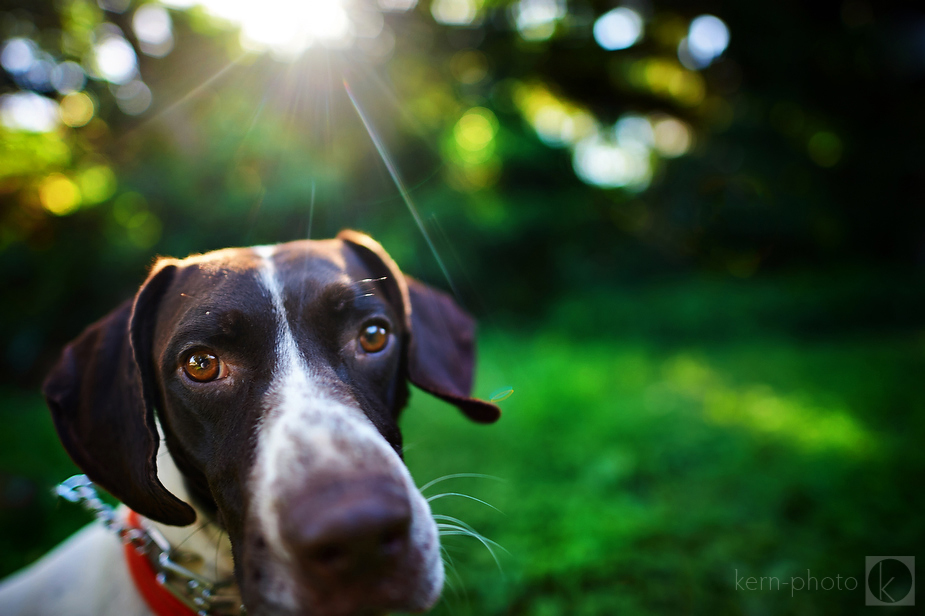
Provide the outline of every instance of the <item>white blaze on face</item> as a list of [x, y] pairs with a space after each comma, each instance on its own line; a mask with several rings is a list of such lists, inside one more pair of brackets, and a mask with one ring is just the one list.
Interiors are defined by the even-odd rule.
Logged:
[[403, 462], [361, 410], [334, 398], [307, 364], [300, 352], [285, 312], [282, 288], [272, 259], [276, 247], [262, 246], [253, 248], [262, 261], [260, 272], [261, 283], [270, 295], [277, 324], [276, 355], [276, 376], [264, 399], [264, 413], [257, 430], [256, 459], [252, 479], [254, 517], [276, 561], [269, 564], [267, 585], [271, 585], [274, 601], [284, 606], [296, 607], [296, 583], [293, 577], [293, 559], [281, 536], [278, 503], [281, 495], [290, 494], [307, 484], [310, 477], [319, 472], [336, 474], [340, 471], [370, 467], [370, 463], [403, 483], [409, 495], [412, 507], [411, 548], [421, 550], [425, 571], [419, 601], [435, 600], [442, 586], [443, 568], [439, 555], [436, 528], [426, 502], [418, 491]]

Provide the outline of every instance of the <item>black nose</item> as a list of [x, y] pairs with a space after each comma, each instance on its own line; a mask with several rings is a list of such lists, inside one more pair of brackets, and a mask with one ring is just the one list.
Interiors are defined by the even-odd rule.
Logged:
[[284, 537], [308, 576], [322, 579], [331, 586], [373, 583], [378, 580], [404, 558], [409, 548], [409, 532], [411, 521], [411, 508], [406, 492], [390, 481], [336, 485], [320, 491], [314, 490], [300, 498], [290, 510], [283, 524]]

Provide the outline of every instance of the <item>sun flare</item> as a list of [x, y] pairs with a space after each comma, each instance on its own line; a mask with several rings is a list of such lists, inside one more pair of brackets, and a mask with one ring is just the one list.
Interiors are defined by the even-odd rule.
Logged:
[[[203, 7], [210, 15], [240, 28], [241, 45], [246, 49], [254, 51], [269, 51], [281, 57], [296, 57], [310, 47], [349, 48], [357, 38], [375, 38], [382, 30], [382, 15], [373, 7], [361, 6], [346, 0], [263, 0], [259, 2], [252, 0], [200, 0], [197, 4]], [[183, 0], [168, 0], [167, 5], [182, 2], [186, 5], [194, 3]]]

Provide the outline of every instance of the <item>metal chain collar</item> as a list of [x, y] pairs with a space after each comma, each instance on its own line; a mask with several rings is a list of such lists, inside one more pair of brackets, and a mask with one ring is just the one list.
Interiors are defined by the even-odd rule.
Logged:
[[172, 547], [163, 535], [154, 528], [136, 528], [127, 524], [120, 513], [100, 499], [93, 483], [86, 475], [76, 475], [63, 482], [54, 489], [56, 495], [70, 502], [76, 503], [93, 514], [109, 530], [115, 533], [124, 544], [130, 544], [150, 562], [156, 572], [156, 581], [199, 616], [240, 616], [246, 614], [234, 578], [217, 582], [209, 581], [177, 562], [183, 559], [183, 553]]

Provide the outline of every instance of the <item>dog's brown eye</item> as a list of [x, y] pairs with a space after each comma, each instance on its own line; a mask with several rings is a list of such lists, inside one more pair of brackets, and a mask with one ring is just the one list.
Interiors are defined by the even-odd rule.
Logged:
[[368, 324], [362, 330], [359, 338], [362, 348], [368, 353], [374, 353], [382, 350], [386, 345], [388, 341], [388, 337], [389, 333], [387, 328], [381, 324]]
[[202, 382], [210, 381], [214, 380], [220, 376], [221, 368], [221, 360], [213, 354], [206, 352], [200, 351], [190, 354], [183, 365], [183, 369], [188, 376], [195, 381]]

